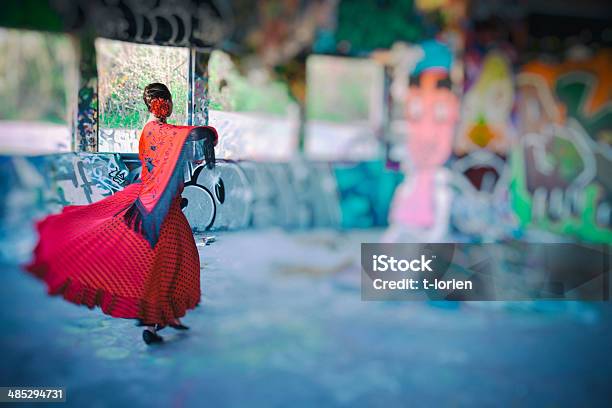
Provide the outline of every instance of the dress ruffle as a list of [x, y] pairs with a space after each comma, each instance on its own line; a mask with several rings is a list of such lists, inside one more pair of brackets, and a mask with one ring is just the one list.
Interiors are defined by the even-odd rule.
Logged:
[[198, 253], [190, 227], [180, 208], [180, 193], [174, 197], [161, 228], [157, 244], [153, 249], [143, 236], [127, 226], [124, 220], [125, 212], [138, 196], [139, 184], [134, 184], [115, 194], [91, 205], [81, 206], [68, 206], [59, 214], [49, 216], [37, 224], [40, 240], [34, 252], [33, 261], [25, 268], [46, 283], [50, 295], [62, 295], [68, 301], [91, 308], [100, 307], [103, 313], [114, 317], [138, 319], [149, 324], [165, 325], [185, 315], [186, 311], [197, 306], [200, 300], [200, 270]]

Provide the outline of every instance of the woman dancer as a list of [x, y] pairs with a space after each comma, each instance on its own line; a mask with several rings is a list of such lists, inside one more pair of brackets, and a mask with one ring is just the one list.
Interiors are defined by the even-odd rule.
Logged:
[[167, 326], [180, 330], [189, 329], [179, 320], [200, 302], [200, 267], [198, 253], [189, 224], [181, 209], [181, 194], [183, 187], [183, 162], [189, 159], [187, 145], [190, 140], [203, 139], [206, 160], [209, 168], [214, 166], [214, 148], [218, 135], [213, 127], [170, 126], [165, 120], [172, 114], [172, 99], [168, 88], [160, 83], [152, 83], [145, 88], [143, 99], [151, 115], [140, 136], [139, 155], [142, 165], [141, 181], [130, 185], [121, 191], [93, 204], [68, 206], [59, 214], [49, 216], [37, 224], [40, 240], [34, 252], [34, 260], [26, 267], [30, 272], [44, 280], [51, 295], [62, 295], [68, 301], [90, 307], [99, 306], [105, 314], [115, 317], [138, 319], [146, 328], [143, 332], [143, 340], [148, 344], [164, 341], [157, 331]]

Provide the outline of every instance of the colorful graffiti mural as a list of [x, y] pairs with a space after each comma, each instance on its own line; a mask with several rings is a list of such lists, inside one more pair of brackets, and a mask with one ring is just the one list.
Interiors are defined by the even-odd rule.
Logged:
[[299, 162], [289, 163], [266, 163], [222, 161], [212, 171], [200, 166], [191, 166], [182, 196], [188, 199], [188, 205], [184, 210], [194, 229], [200, 231], [207, 229], [229, 229], [278, 226], [288, 228], [337, 227], [340, 221], [339, 206], [336, 190], [336, 182], [329, 165]]
[[191, 164], [187, 166], [183, 196], [188, 201], [184, 211], [194, 231], [273, 227], [297, 229], [326, 227], [337, 228], [363, 228], [385, 225], [391, 197], [402, 176], [396, 172], [386, 170], [382, 161], [343, 164], [297, 161], [286, 163], [266, 163], [247, 161], [218, 160], [215, 169], [211, 170], [200, 164]]
[[[395, 57], [394, 81], [392, 95], [394, 99], [396, 122], [405, 128], [396, 144], [396, 157], [400, 162], [400, 167], [406, 177], [395, 193], [389, 217], [391, 228], [387, 235], [386, 240], [397, 240], [417, 236], [421, 239], [438, 240], [447, 233], [451, 198], [449, 186], [449, 171], [443, 167], [451, 155], [455, 125], [458, 121], [459, 99], [451, 90], [450, 71], [452, 56], [448, 46], [437, 41], [429, 41], [409, 48], [397, 46], [395, 51], [401, 54]], [[410, 76], [410, 82], [405, 81]]]
[[485, 149], [481, 149], [463, 157], [453, 159], [449, 165], [451, 172], [451, 185], [453, 201], [450, 212], [450, 227], [453, 232], [474, 241], [493, 241], [510, 238], [517, 238], [520, 234], [518, 222], [512, 209], [509, 195], [510, 175], [510, 169], [507, 162], [498, 155]]
[[464, 92], [459, 125], [457, 129], [450, 166], [453, 177], [454, 202], [451, 212], [451, 229], [476, 241], [487, 241], [518, 237], [520, 233], [518, 223], [513, 213], [508, 192], [510, 180], [510, 171], [507, 159], [516, 140], [516, 129], [514, 121], [514, 113], [516, 97], [515, 81], [510, 51], [506, 48], [498, 46], [496, 42], [485, 37], [485, 43], [474, 42], [474, 37], [468, 44], [467, 56], [465, 60]]
[[387, 225], [388, 215], [391, 200], [395, 191], [404, 178], [403, 174], [386, 168], [384, 161], [378, 161], [370, 161], [353, 164], [338, 164], [333, 166], [339, 195], [342, 218], [341, 226], [345, 228], [366, 228]]
[[51, 178], [54, 182], [57, 194], [58, 203], [62, 205], [75, 204], [88, 204], [99, 200], [123, 189], [128, 172], [127, 168], [118, 155], [108, 154], [82, 154], [80, 155], [58, 155], [55, 160], [48, 163], [48, 170], [51, 174]]
[[[386, 225], [390, 199], [402, 178], [402, 174], [385, 169], [383, 161], [342, 164], [300, 161], [285, 163], [265, 163], [246, 161], [218, 160], [215, 168], [211, 170], [200, 163], [189, 163], [185, 168], [185, 182], [183, 194], [187, 204], [184, 211], [194, 231], [273, 227], [300, 229], [320, 227], [343, 228], [362, 228]], [[95, 202], [120, 190], [126, 185], [139, 180], [140, 166], [131, 160], [123, 159], [117, 154], [90, 154], [83, 153], [30, 157], [2, 157], [2, 171], [7, 174], [7, 181], [1, 186], [6, 197], [17, 197], [26, 193], [37, 198], [28, 200], [37, 204], [21, 214], [27, 219], [22, 225], [28, 225], [32, 219], [47, 213], [59, 211], [62, 206]], [[0, 217], [0, 225], [5, 221]]]
[[514, 86], [512, 78], [512, 69], [507, 59], [501, 52], [491, 51], [484, 57], [479, 73], [471, 73], [477, 77], [466, 91], [462, 103], [461, 119], [457, 133], [454, 150], [457, 155], [461, 156], [473, 151], [484, 148], [502, 155], [507, 155], [513, 136], [513, 128], [511, 124], [511, 114], [514, 104]]
[[522, 133], [520, 143], [513, 152], [512, 177], [513, 208], [524, 226], [532, 226], [590, 241], [603, 242], [612, 242], [612, 100], [609, 92], [612, 79], [609, 71], [612, 61], [612, 50], [602, 50], [588, 59], [580, 61], [568, 61], [558, 64], [548, 64], [537, 61], [524, 66], [518, 78], [518, 83], [521, 99], [519, 106], [520, 129]]
[[[456, 78], [455, 56], [449, 44], [440, 40], [429, 40], [417, 45], [396, 44], [387, 56], [393, 81], [391, 85], [390, 125], [388, 139], [387, 163], [390, 168], [400, 168], [406, 175], [406, 179], [398, 189], [394, 198], [390, 218], [392, 227], [384, 239], [393, 240], [404, 238], [434, 241], [449, 236], [476, 241], [492, 241], [519, 235], [518, 223], [513, 214], [508, 193], [510, 172], [505, 160], [514, 134], [512, 115], [515, 94], [511, 68], [506, 58], [497, 52], [491, 52], [479, 60], [480, 64], [472, 66], [466, 80]], [[461, 98], [455, 93], [465, 81], [468, 92]], [[503, 137], [495, 136], [495, 132], [503, 132]]]
[[[35, 190], [37, 195], [44, 198], [41, 210], [55, 211], [65, 205], [78, 204], [89, 204], [111, 195], [115, 192], [121, 190], [127, 183], [128, 169], [118, 155], [112, 154], [67, 153], [42, 156], [27, 157], [23, 156], [1, 156], [6, 163], [7, 174], [14, 174], [5, 187], [9, 197], [14, 188], [18, 190], [22, 189]], [[29, 180], [37, 179], [39, 183], [24, 183], [20, 181], [22, 176]], [[29, 169], [27, 175], [23, 176], [19, 169]], [[37, 176], [31, 175], [32, 171], [38, 172]]]
[[[180, 85], [178, 92], [173, 88], [177, 101], [176, 122], [209, 123], [217, 127], [222, 135], [217, 148], [218, 167], [211, 171], [194, 162], [187, 168], [185, 182], [186, 212], [196, 231], [273, 226], [290, 228], [331, 227], [373, 227], [390, 222], [412, 227], [424, 239], [432, 240], [455, 233], [477, 241], [519, 236], [520, 228], [536, 227], [575, 238], [609, 242], [612, 215], [610, 166], [612, 136], [609, 68], [612, 60], [610, 50], [602, 50], [587, 58], [584, 53], [567, 54], [582, 57], [555, 64], [536, 61], [525, 64], [515, 76], [516, 61], [500, 43], [473, 47], [465, 55], [465, 77], [458, 83], [453, 76], [455, 56], [446, 42], [431, 40], [412, 45], [401, 44], [388, 52], [395, 61], [382, 63], [377, 59], [313, 56], [307, 61], [308, 93], [306, 113], [300, 111], [287, 86], [259, 61], [240, 59], [218, 50], [212, 52], [172, 48], [160, 64], [167, 77], [159, 80]], [[75, 128], [75, 149], [85, 151], [137, 151], [138, 130], [146, 116], [140, 97], [141, 84], [128, 79], [158, 80], [144, 68], [153, 58], [151, 52], [135, 53], [153, 47], [99, 39], [97, 53], [90, 38], [81, 38], [80, 80]], [[54, 162], [24, 157], [16, 168], [36, 167], [49, 190], [42, 201], [55, 206], [96, 201], [118, 190], [138, 176], [117, 155], [82, 155], [55, 156]], [[388, 170], [379, 161], [387, 133], [399, 134], [398, 153], [386, 165], [401, 161], [401, 173]], [[305, 152], [309, 160], [320, 159], [326, 162], [293, 160], [301, 128], [306, 134]], [[463, 98], [457, 97], [461, 85], [465, 85]], [[188, 67], [197, 65], [190, 78]], [[392, 85], [387, 75], [394, 70]]]
[[459, 100], [447, 87], [439, 86], [440, 81], [448, 80], [448, 71], [433, 68], [424, 71], [419, 75], [420, 86], [413, 85], [407, 95], [406, 114], [409, 137], [406, 143], [407, 160], [404, 164], [405, 172], [410, 175], [397, 193], [391, 214], [391, 222], [419, 228], [430, 228], [439, 222], [448, 223], [442, 213], [441, 203], [435, 203], [435, 178], [451, 154], [454, 127], [458, 118]]
[[30, 254], [29, 250], [35, 241], [33, 221], [49, 213], [59, 212], [63, 206], [71, 204], [88, 204], [106, 197], [123, 188], [128, 174], [128, 169], [118, 156], [109, 154], [67, 153], [41, 156], [0, 156], [0, 193], [4, 198], [0, 204], [0, 259], [16, 259], [25, 261]]

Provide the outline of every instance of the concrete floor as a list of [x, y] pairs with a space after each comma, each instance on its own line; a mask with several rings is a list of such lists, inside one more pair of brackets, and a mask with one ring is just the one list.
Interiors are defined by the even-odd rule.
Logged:
[[125, 406], [307, 406], [545, 406], [550, 407], [611, 406], [612, 392], [609, 380], [612, 367], [612, 307], [607, 303], [547, 302], [502, 303], [402, 302], [363, 302], [360, 296], [359, 243], [377, 241], [380, 231], [286, 233], [270, 230], [218, 234], [215, 244], [199, 247], [202, 260], [203, 304], [183, 320], [192, 328], [187, 334], [164, 329], [165, 345], [149, 348], [141, 341], [141, 330], [130, 321], [112, 318], [46, 295], [42, 284], [13, 266], [3, 266], [0, 281], [0, 345], [2, 352], [0, 386], [66, 386], [68, 406], [108, 407]]

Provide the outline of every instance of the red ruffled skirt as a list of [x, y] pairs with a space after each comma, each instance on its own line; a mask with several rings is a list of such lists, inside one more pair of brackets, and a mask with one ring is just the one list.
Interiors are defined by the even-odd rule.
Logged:
[[161, 227], [159, 240], [153, 249], [145, 239], [126, 225], [123, 216], [127, 208], [136, 200], [140, 186], [134, 183], [121, 191], [98, 202], [88, 205], [68, 206], [59, 214], [49, 216], [37, 224], [40, 240], [34, 252], [34, 260], [25, 268], [46, 282], [50, 295], [61, 295], [70, 302], [92, 308], [98, 305], [105, 314], [115, 317], [140, 319], [143, 323], [167, 325], [175, 318], [183, 317], [187, 310], [198, 305], [200, 298], [200, 269], [198, 253], [189, 224], [180, 207], [180, 194], [175, 198]]

